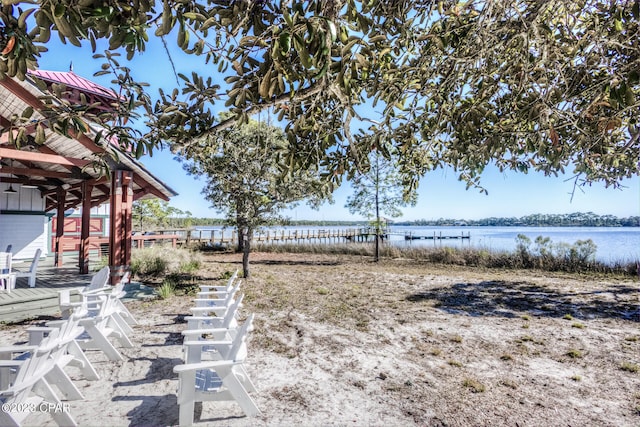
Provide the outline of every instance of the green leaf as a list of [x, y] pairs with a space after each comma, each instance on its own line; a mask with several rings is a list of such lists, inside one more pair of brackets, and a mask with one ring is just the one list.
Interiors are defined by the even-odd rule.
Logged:
[[331, 42], [335, 42], [337, 39], [337, 31], [336, 26], [334, 23], [334, 22], [328, 20], [327, 23], [330, 34]]
[[623, 26], [622, 21], [616, 19], [614, 22], [614, 24], [616, 31], [621, 32], [623, 31]]
[[66, 8], [63, 3], [59, 3], [55, 5], [54, 10], [54, 16], [58, 18], [62, 17], [65, 14]]
[[40, 122], [36, 127], [35, 142], [38, 144], [42, 144], [44, 143], [46, 139], [44, 127]]
[[29, 119], [33, 115], [34, 111], [33, 107], [29, 106], [22, 111], [21, 117], [25, 119]]
[[288, 53], [290, 51], [291, 47], [291, 36], [288, 32], [284, 32], [280, 34], [279, 39], [280, 48], [283, 55]]

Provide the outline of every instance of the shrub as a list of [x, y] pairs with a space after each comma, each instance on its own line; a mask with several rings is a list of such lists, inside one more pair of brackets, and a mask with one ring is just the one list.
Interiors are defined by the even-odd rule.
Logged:
[[131, 265], [131, 270], [134, 275], [145, 276], [159, 276], [165, 273], [167, 269], [168, 262], [163, 258], [157, 255], [153, 256], [143, 256], [139, 258], [132, 258]]
[[175, 287], [174, 283], [170, 280], [165, 280], [157, 289], [158, 296], [162, 299], [167, 299], [175, 294]]
[[534, 241], [535, 245], [534, 252], [537, 256], [543, 259], [547, 258], [552, 256], [553, 252], [551, 241], [549, 237], [538, 236]]
[[531, 260], [532, 256], [530, 250], [531, 240], [527, 236], [522, 234], [518, 234], [516, 238], [516, 253], [520, 258], [522, 262], [523, 266], [527, 267], [531, 265]]
[[133, 274], [140, 276], [160, 276], [175, 273], [191, 273], [199, 268], [201, 264], [201, 259], [199, 254], [186, 249], [158, 246], [132, 250], [131, 269]]
[[190, 260], [186, 262], [179, 265], [179, 272], [184, 273], [192, 273], [196, 271], [200, 268], [201, 264], [200, 260]]

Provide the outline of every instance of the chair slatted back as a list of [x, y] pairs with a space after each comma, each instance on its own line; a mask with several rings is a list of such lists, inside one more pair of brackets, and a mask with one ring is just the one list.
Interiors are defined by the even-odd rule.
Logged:
[[241, 361], [245, 359], [247, 355], [247, 349], [246, 342], [249, 332], [253, 330], [253, 326], [254, 314], [252, 313], [245, 321], [238, 331], [237, 334], [228, 350], [225, 354], [221, 354], [223, 360], [228, 360]]
[[10, 252], [0, 252], [0, 273], [11, 273], [12, 253]]

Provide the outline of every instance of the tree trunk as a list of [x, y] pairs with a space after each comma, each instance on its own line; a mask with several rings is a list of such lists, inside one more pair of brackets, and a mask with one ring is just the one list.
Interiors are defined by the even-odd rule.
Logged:
[[244, 252], [245, 239], [245, 235], [244, 228], [245, 227], [239, 226], [237, 228], [237, 234], [238, 238], [237, 245], [237, 252]]
[[244, 230], [243, 235], [244, 240], [242, 246], [243, 244], [243, 260], [242, 258], [243, 274], [244, 278], [250, 278], [249, 260], [250, 248], [250, 243], [252, 232], [249, 228]]
[[375, 246], [375, 254], [374, 261], [377, 262], [379, 261], [380, 245], [380, 221], [379, 198], [379, 156], [376, 151], [376, 166], [375, 195], [376, 225]]
[[246, 226], [246, 221], [242, 218], [243, 207], [241, 201], [236, 199], [235, 204], [236, 202], [236, 228], [238, 231], [238, 246], [236, 252], [244, 252], [244, 237]]

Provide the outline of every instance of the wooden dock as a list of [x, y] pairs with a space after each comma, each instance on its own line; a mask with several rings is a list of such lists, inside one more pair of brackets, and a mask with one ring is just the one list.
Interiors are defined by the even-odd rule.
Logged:
[[[335, 229], [280, 230], [269, 230], [254, 233], [253, 240], [254, 243], [330, 243], [350, 241], [364, 242], [375, 237], [375, 229], [372, 227], [361, 227], [359, 228]], [[203, 243], [211, 245], [220, 245], [225, 246], [237, 244], [237, 232], [233, 230], [187, 230], [184, 242], [187, 246], [193, 243]], [[383, 229], [382, 239], [388, 239], [389, 233]], [[183, 239], [179, 239], [180, 244]]]
[[[340, 229], [336, 228], [320, 229], [286, 229], [278, 230], [268, 229], [255, 233], [251, 242], [256, 243], [276, 244], [281, 243], [328, 243], [351, 242], [363, 242], [372, 241], [375, 237], [375, 227], [364, 227]], [[237, 232], [233, 229], [196, 230], [165, 230], [158, 233], [167, 233], [172, 236], [177, 236], [177, 245], [206, 244], [212, 246], [230, 246], [237, 245]], [[451, 240], [470, 239], [470, 233], [452, 234], [445, 235], [441, 232], [435, 231], [431, 234], [425, 231], [417, 233], [410, 231], [391, 231], [387, 228], [382, 230], [381, 239], [387, 240], [395, 236], [408, 241], [415, 240]]]
[[470, 239], [470, 234], [469, 232], [465, 235], [463, 231], [460, 235], [443, 235], [442, 232], [438, 233], [434, 231], [432, 235], [431, 234], [427, 235], [426, 234], [420, 235], [413, 234], [412, 232], [407, 232], [404, 236], [405, 240], [437, 240], [458, 239]]

